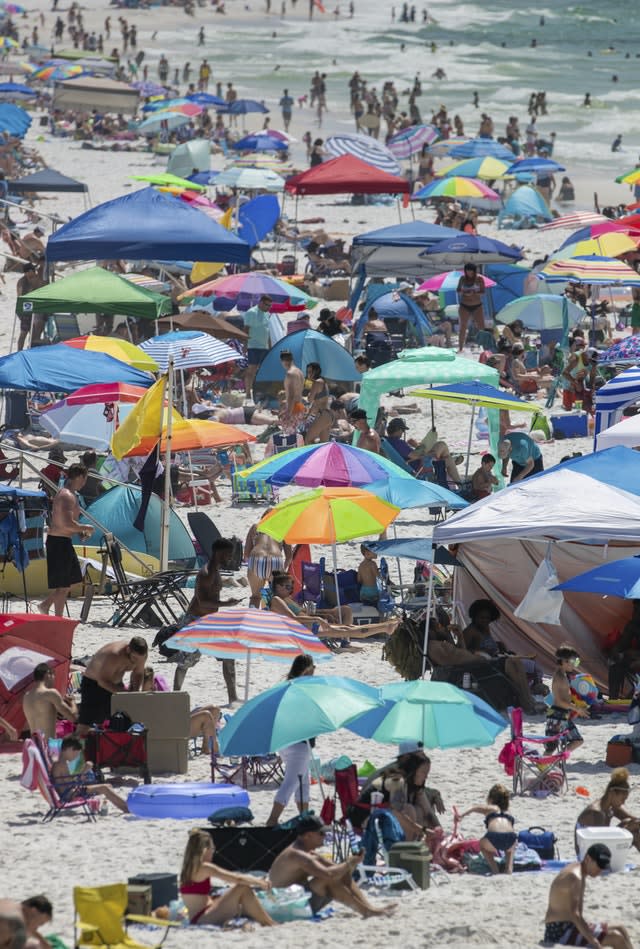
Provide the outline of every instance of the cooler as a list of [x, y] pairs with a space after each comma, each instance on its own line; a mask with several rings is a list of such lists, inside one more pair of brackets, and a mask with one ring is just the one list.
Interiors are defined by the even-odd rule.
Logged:
[[611, 852], [611, 872], [617, 872], [623, 870], [633, 839], [633, 834], [621, 827], [587, 827], [577, 829], [576, 835], [580, 860], [583, 859], [589, 847], [595, 843], [605, 844]]
[[418, 887], [422, 889], [430, 888], [430, 867], [432, 856], [427, 846], [421, 841], [416, 842], [404, 842], [393, 844], [389, 851], [389, 866], [403, 869], [409, 872]]
[[584, 412], [578, 412], [574, 413], [569, 413], [558, 416], [551, 416], [550, 419], [552, 425], [553, 437], [556, 439], [584, 437], [588, 436], [588, 414]]

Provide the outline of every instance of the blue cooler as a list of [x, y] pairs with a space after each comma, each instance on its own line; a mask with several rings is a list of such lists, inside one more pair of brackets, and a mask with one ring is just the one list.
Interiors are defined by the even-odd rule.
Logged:
[[551, 416], [550, 419], [554, 438], [558, 439], [582, 437], [588, 437], [588, 414], [585, 412], [577, 412], [556, 416]]

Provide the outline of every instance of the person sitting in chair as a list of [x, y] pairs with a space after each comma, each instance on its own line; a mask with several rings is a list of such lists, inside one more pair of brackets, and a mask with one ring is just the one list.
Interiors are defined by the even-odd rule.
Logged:
[[272, 611], [295, 619], [307, 626], [312, 626], [317, 623], [323, 634], [334, 633], [333, 638], [341, 638], [346, 635], [345, 629], [351, 626], [353, 617], [352, 610], [348, 605], [332, 608], [318, 609], [312, 614], [308, 613], [293, 598], [294, 580], [288, 573], [276, 572], [272, 576], [268, 608]]

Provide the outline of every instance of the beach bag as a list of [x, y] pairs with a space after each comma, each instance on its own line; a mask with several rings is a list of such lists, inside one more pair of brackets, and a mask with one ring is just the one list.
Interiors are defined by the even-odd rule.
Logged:
[[109, 724], [109, 728], [111, 731], [123, 733], [129, 731], [133, 724], [133, 721], [127, 713], [123, 711], [116, 711], [111, 716]]
[[410, 616], [405, 616], [388, 639], [383, 649], [383, 656], [405, 680], [412, 681], [417, 680], [422, 674], [423, 657], [422, 648], [424, 636], [424, 627], [417, 624]]
[[534, 826], [526, 830], [520, 831], [518, 835], [518, 841], [537, 853], [542, 860], [550, 860], [554, 859], [556, 852], [556, 838], [552, 831], [545, 830], [542, 826]]
[[560, 614], [564, 601], [562, 592], [551, 589], [560, 583], [555, 569], [549, 558], [545, 557], [537, 569], [530, 586], [524, 598], [514, 612], [516, 617], [535, 623], [545, 623], [551, 625], [560, 625]]

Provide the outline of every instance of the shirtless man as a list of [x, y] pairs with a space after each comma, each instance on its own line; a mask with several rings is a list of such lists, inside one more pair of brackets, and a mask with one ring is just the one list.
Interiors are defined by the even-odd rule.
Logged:
[[45, 661], [36, 666], [33, 673], [34, 685], [24, 695], [22, 704], [25, 717], [31, 732], [41, 731], [47, 739], [54, 739], [56, 735], [56, 724], [58, 713], [62, 718], [75, 722], [78, 718], [78, 712], [75, 701], [71, 698], [64, 698], [54, 686], [55, 672]]
[[367, 413], [362, 409], [356, 409], [350, 414], [350, 419], [355, 429], [360, 433], [355, 444], [358, 448], [369, 451], [373, 453], [382, 454], [380, 439], [376, 431], [370, 427], [367, 418]]
[[26, 934], [24, 917], [22, 911], [21, 905], [15, 901], [7, 899], [0, 899], [0, 949], [21, 949], [25, 946]]
[[94, 723], [100, 723], [111, 717], [111, 695], [125, 690], [123, 679], [125, 673], [130, 672], [129, 691], [141, 691], [148, 651], [147, 642], [140, 636], [135, 636], [129, 642], [121, 640], [105, 644], [92, 657], [82, 678], [80, 687], [81, 701], [79, 715], [78, 735], [85, 736]]
[[622, 925], [588, 924], [583, 915], [583, 905], [587, 877], [598, 877], [602, 871], [609, 868], [611, 860], [611, 852], [605, 844], [595, 843], [588, 850], [582, 861], [573, 863], [563, 869], [555, 878], [550, 887], [548, 906], [545, 918], [545, 928], [544, 939], [545, 944], [556, 944], [594, 947], [610, 946], [616, 949], [633, 949], [627, 930]]
[[[193, 597], [187, 611], [187, 622], [191, 622], [193, 619], [217, 612], [220, 606], [234, 606], [241, 602], [237, 599], [229, 599], [222, 601], [219, 596], [223, 585], [219, 569], [228, 567], [233, 550], [233, 542], [221, 538], [213, 542], [209, 562], [198, 573]], [[223, 659], [222, 664], [223, 676], [227, 690], [229, 703], [237, 702], [235, 660]], [[174, 689], [179, 689], [183, 683], [186, 672], [186, 667], [178, 686], [176, 682], [181, 668], [178, 663], [174, 679]]]
[[87, 468], [81, 464], [74, 464], [69, 467], [65, 484], [58, 492], [53, 500], [50, 525], [46, 541], [48, 587], [49, 595], [39, 604], [39, 611], [47, 615], [53, 605], [55, 616], [63, 616], [64, 607], [72, 585], [82, 582], [82, 575], [78, 559], [73, 547], [72, 536], [79, 533], [82, 538], [89, 538], [93, 532], [93, 527], [79, 522], [81, 511], [77, 494], [86, 484], [88, 473]]
[[304, 411], [304, 407], [302, 403], [302, 398], [305, 380], [303, 372], [295, 365], [292, 353], [288, 350], [283, 349], [280, 353], [280, 359], [285, 371], [284, 386], [286, 401], [286, 410], [290, 415]]
[[38, 930], [42, 926], [51, 922], [53, 914], [53, 908], [51, 902], [43, 895], [37, 895], [23, 900], [21, 905], [27, 933], [26, 949], [50, 949], [51, 945]]
[[270, 583], [274, 573], [284, 572], [288, 567], [292, 555], [292, 551], [289, 545], [280, 543], [269, 535], [259, 532], [259, 521], [250, 528], [245, 541], [244, 556], [247, 562], [247, 575], [251, 591], [250, 605], [259, 609], [261, 598], [261, 590]]
[[352, 855], [340, 864], [335, 864], [312, 852], [323, 844], [325, 834], [330, 830], [318, 817], [312, 815], [299, 819], [296, 829], [297, 839], [277, 856], [269, 872], [269, 879], [273, 887], [285, 887], [295, 884], [301, 885], [311, 893], [310, 904], [312, 911], [316, 913], [333, 900], [344, 904], [365, 917], [388, 915], [393, 911], [395, 904], [379, 907], [372, 906], [352, 879], [353, 872], [362, 859], [362, 854]]

